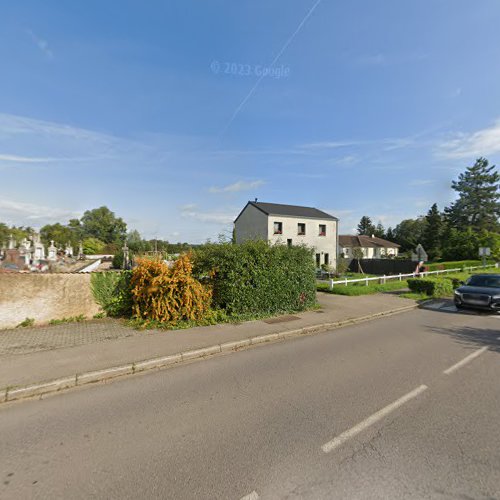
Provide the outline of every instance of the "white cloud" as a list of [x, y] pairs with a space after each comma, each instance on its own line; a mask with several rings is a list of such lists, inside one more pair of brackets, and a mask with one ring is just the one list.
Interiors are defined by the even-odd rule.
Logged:
[[0, 154], [0, 162], [4, 162], [25, 163], [44, 163], [49, 162], [55, 160], [51, 158], [33, 157], [4, 154]]
[[[2, 221], [6, 221], [10, 223], [27, 223], [40, 221], [44, 224], [52, 222], [63, 222], [72, 218], [79, 218], [82, 214], [79, 212], [29, 203], [15, 201], [2, 198], [0, 201], [0, 217]], [[15, 222], [11, 222], [13, 218]]]
[[415, 179], [417, 180], [410, 181], [409, 184], [411, 186], [423, 186], [433, 184], [435, 181], [428, 179]]
[[262, 180], [258, 180], [249, 182], [243, 181], [239, 181], [235, 183], [222, 187], [212, 187], [208, 190], [212, 193], [229, 193], [227, 192], [233, 193], [258, 188], [266, 183]]
[[303, 149], [314, 151], [343, 148], [348, 147], [383, 147], [384, 151], [390, 151], [412, 146], [416, 144], [414, 137], [404, 137], [402, 138], [386, 138], [370, 140], [357, 140], [335, 141], [327, 141], [311, 143], [307, 143], [300, 146]]
[[355, 64], [362, 66], [385, 66], [417, 62], [426, 59], [429, 55], [422, 53], [387, 54], [379, 53], [368, 54], [362, 55], [354, 59]]
[[483, 156], [489, 156], [496, 153], [500, 153], [500, 120], [497, 120], [493, 126], [469, 134], [463, 133], [459, 133], [452, 139], [441, 143], [438, 152], [439, 155], [450, 159], [473, 158]]
[[308, 143], [304, 144], [298, 147], [310, 150], [314, 150], [333, 149], [352, 146], [360, 145], [366, 143], [363, 141], [322, 141], [324, 142]]
[[79, 140], [85, 140], [105, 144], [109, 144], [117, 140], [116, 138], [100, 133], [76, 127], [70, 125], [51, 122], [22, 116], [0, 113], [0, 137], [3, 135], [11, 135], [28, 134], [49, 137], [68, 137]]
[[42, 51], [46, 58], [51, 60], [54, 58], [54, 54], [46, 40], [36, 35], [33, 31], [29, 30], [27, 30], [27, 32], [30, 36], [33, 41], [40, 50]]
[[200, 210], [195, 204], [186, 205], [181, 208], [181, 217], [188, 218], [196, 220], [200, 222], [213, 223], [221, 225], [225, 225], [230, 224], [234, 221], [238, 212], [237, 210], [223, 211], [213, 212]]

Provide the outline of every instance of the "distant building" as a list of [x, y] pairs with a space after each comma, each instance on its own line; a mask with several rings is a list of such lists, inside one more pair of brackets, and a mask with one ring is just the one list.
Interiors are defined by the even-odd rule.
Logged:
[[365, 259], [374, 259], [392, 257], [396, 257], [399, 251], [400, 245], [375, 236], [355, 235], [339, 235], [339, 240], [340, 254], [346, 258], [352, 258], [354, 248], [361, 248]]
[[273, 243], [281, 243], [291, 245], [304, 244], [314, 249], [315, 261], [318, 268], [324, 264], [336, 267], [337, 257], [338, 218], [315, 208], [253, 201], [249, 201], [234, 222], [236, 243], [241, 243], [248, 240], [257, 239], [263, 239]]

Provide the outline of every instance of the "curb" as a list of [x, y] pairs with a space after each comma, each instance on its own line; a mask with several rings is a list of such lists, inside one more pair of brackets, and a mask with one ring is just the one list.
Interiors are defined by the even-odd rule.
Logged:
[[214, 355], [238, 351], [256, 345], [283, 340], [303, 335], [310, 335], [361, 323], [371, 320], [409, 311], [419, 308], [420, 303], [391, 310], [335, 322], [323, 323], [292, 330], [247, 338], [242, 340], [232, 341], [207, 347], [151, 359], [143, 360], [96, 371], [86, 372], [42, 383], [21, 387], [6, 387], [0, 394], [0, 404], [7, 402], [40, 396], [70, 388], [103, 381], [123, 376], [151, 370], [159, 369], [197, 359], [205, 359]]

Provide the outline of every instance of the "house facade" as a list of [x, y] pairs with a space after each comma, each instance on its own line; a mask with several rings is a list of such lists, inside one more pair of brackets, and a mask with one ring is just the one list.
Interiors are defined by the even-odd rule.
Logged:
[[323, 264], [336, 267], [338, 248], [338, 219], [315, 208], [253, 201], [249, 201], [234, 222], [236, 243], [241, 243], [248, 240], [257, 239], [264, 239], [274, 244], [279, 243], [291, 245], [306, 245], [314, 250], [315, 263], [318, 268]]
[[391, 258], [398, 256], [400, 245], [375, 236], [355, 235], [339, 235], [339, 247], [341, 255], [346, 258], [352, 258], [354, 249], [356, 248], [360, 248], [363, 254], [363, 258], [368, 259]]

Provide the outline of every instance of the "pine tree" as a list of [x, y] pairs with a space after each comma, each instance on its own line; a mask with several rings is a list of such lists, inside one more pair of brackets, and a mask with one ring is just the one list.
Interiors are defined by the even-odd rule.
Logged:
[[376, 228], [375, 227], [371, 220], [369, 216], [363, 216], [360, 220], [359, 225], [358, 223], [357, 229], [358, 235], [365, 235], [370, 236], [375, 233]]
[[436, 203], [434, 203], [428, 212], [425, 218], [427, 223], [423, 232], [422, 239], [423, 245], [431, 260], [440, 256], [441, 241], [443, 230], [443, 219]]
[[385, 236], [388, 241], [394, 242], [395, 238], [394, 230], [390, 227], [387, 230], [386, 235], [387, 236]]
[[383, 238], [381, 239], [385, 238], [385, 229], [380, 221], [373, 232], [373, 233], [376, 237]]
[[477, 232], [484, 230], [493, 231], [500, 231], [499, 221], [500, 215], [500, 175], [495, 166], [489, 166], [488, 160], [484, 158], [479, 158], [472, 167], [468, 167], [464, 173], [460, 174], [457, 181], [452, 181], [452, 189], [458, 193], [458, 199], [449, 207], [445, 209], [447, 223], [460, 231], [470, 228]]

